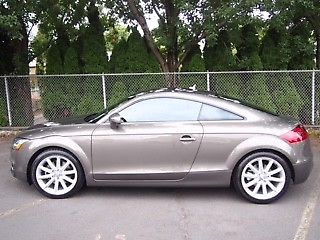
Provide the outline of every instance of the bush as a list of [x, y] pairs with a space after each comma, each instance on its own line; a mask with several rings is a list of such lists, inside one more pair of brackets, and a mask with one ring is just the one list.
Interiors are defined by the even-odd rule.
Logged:
[[165, 79], [163, 76], [159, 75], [146, 75], [142, 76], [136, 75], [134, 78], [134, 84], [126, 82], [126, 84], [128, 91], [129, 95], [133, 95], [138, 93], [157, 89], [166, 87], [165, 80]]
[[126, 85], [121, 81], [117, 81], [113, 86], [111, 92], [111, 97], [109, 99], [108, 103], [108, 107], [110, 107], [116, 104], [129, 96]]
[[238, 99], [242, 99], [243, 98], [242, 93], [242, 86], [243, 84], [241, 79], [239, 75], [237, 74], [230, 73], [226, 74], [220, 74], [214, 75], [214, 80], [215, 86], [214, 86], [216, 94], [223, 95]]
[[273, 76], [268, 79], [268, 85], [273, 101], [276, 106], [278, 114], [292, 117], [299, 120], [299, 114], [304, 103], [301, 98], [294, 85], [293, 81], [289, 75], [286, 74], [281, 76], [277, 75]]
[[255, 74], [252, 76], [246, 76], [246, 78], [242, 80], [244, 82], [242, 90], [244, 97], [243, 99], [248, 102], [275, 113], [276, 113], [277, 109], [272, 99], [272, 97], [269, 92], [265, 76], [264, 74]]
[[61, 78], [49, 77], [42, 78], [40, 81], [40, 85], [44, 114], [45, 118], [51, 121], [62, 118], [73, 116], [77, 116], [101, 111], [103, 110], [103, 99], [102, 88], [100, 79], [95, 79], [101, 77], [92, 78], [85, 76], [81, 76], [79, 77], [74, 77], [70, 78], [66, 81], [61, 81]]

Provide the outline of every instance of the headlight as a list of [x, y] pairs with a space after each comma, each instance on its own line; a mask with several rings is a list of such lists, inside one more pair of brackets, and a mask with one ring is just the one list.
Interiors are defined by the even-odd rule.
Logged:
[[21, 149], [21, 148], [25, 142], [26, 144], [26, 142], [30, 140], [18, 138], [14, 140], [12, 147], [13, 150], [17, 150]]

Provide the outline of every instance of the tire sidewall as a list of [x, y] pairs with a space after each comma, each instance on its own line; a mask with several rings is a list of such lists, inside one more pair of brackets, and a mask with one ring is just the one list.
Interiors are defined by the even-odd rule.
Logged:
[[[32, 181], [36, 188], [39, 192], [47, 197], [55, 199], [58, 199], [67, 198], [71, 196], [80, 190], [84, 184], [84, 175], [82, 167], [76, 158], [67, 152], [63, 151], [64, 150], [53, 149], [49, 149], [38, 155], [34, 161], [33, 161], [31, 169], [31, 175]], [[74, 187], [68, 192], [64, 194], [59, 195], [55, 195], [48, 193], [41, 188], [38, 183], [36, 177], [36, 170], [40, 162], [44, 160], [46, 158], [51, 156], [53, 155], [59, 155], [65, 158], [66, 158], [72, 162], [76, 168], [77, 172], [77, 181]]]
[[[275, 201], [283, 196], [287, 190], [290, 184], [291, 180], [291, 171], [289, 167], [287, 162], [284, 159], [277, 155], [273, 153], [269, 152], [258, 152], [260, 153], [255, 153], [250, 155], [240, 162], [235, 171], [233, 178], [233, 184], [237, 192], [241, 195], [246, 199], [254, 203], [263, 204], [267, 204], [272, 202]], [[258, 199], [251, 196], [245, 191], [242, 185], [241, 179], [241, 175], [244, 169], [249, 162], [254, 159], [261, 157], [267, 157], [272, 159], [278, 162], [283, 168], [285, 172], [285, 183], [283, 188], [275, 197], [267, 199]]]

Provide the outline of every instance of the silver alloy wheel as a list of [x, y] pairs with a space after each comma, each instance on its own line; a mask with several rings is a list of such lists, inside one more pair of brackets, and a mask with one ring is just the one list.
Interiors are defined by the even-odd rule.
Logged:
[[285, 185], [286, 181], [286, 174], [284, 169], [282, 165], [277, 161], [271, 158], [267, 157], [259, 157], [252, 160], [248, 163], [246, 165], [241, 173], [241, 183], [244, 190], [247, 194], [256, 199], [263, 200], [267, 200], [273, 198], [279, 194], [283, 189]]
[[65, 157], [60, 155], [53, 155], [43, 159], [38, 165], [36, 169], [36, 180], [41, 189], [46, 192], [53, 195], [62, 195], [67, 193], [71, 191], [75, 186], [77, 182], [78, 176], [77, 170], [75, 166], [72, 161]]

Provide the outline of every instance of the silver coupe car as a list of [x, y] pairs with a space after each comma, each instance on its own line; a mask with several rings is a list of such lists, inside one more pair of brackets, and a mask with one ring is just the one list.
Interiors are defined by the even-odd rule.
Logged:
[[203, 186], [212, 187], [233, 185], [237, 192], [248, 200], [257, 203], [269, 203], [281, 197], [286, 191], [291, 182], [300, 183], [307, 179], [312, 169], [312, 153], [307, 131], [299, 122], [282, 118], [237, 100], [214, 95], [212, 93], [180, 89], [162, 89], [139, 94], [130, 98], [108, 111], [88, 116], [82, 119], [68, 123], [51, 123], [35, 126], [16, 137], [12, 146], [12, 175], [33, 185], [44, 195], [51, 198], [66, 198], [77, 192], [84, 186], [155, 186], [190, 187]]

